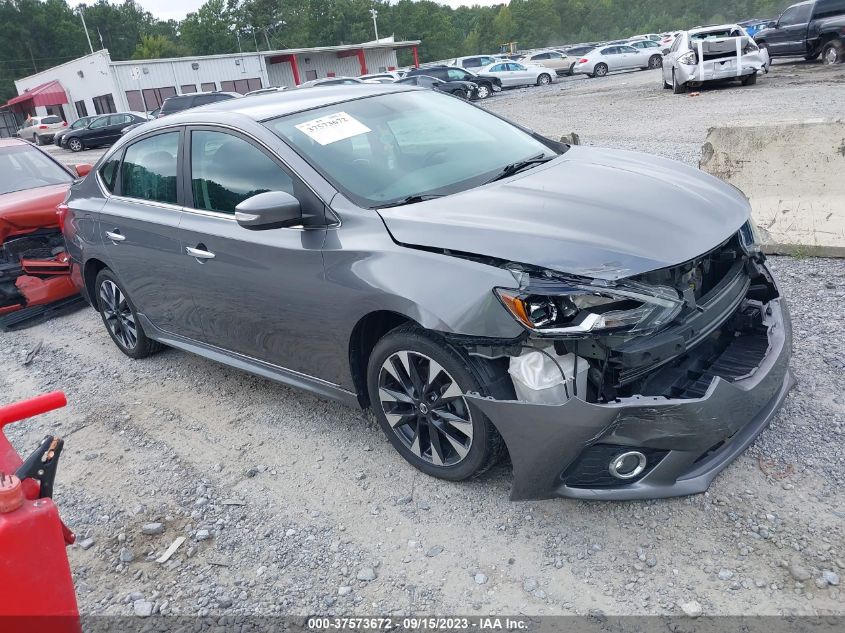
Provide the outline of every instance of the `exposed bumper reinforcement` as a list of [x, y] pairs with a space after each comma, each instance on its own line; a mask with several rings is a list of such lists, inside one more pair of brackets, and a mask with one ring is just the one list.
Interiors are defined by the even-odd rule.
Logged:
[[[511, 500], [545, 499], [559, 496], [584, 499], [619, 500], [671, 497], [704, 492], [715, 477], [765, 429], [795, 383], [788, 365], [792, 347], [791, 326], [787, 309], [780, 298], [769, 302], [773, 312], [769, 316], [769, 349], [755, 372], [747, 378], [732, 383], [716, 376], [703, 397], [695, 399], [674, 399], [637, 397], [610, 404], [593, 404], [576, 397], [561, 405], [542, 405], [516, 401], [503, 401], [471, 395], [466, 398], [473, 408], [485, 414], [500, 432], [509, 450], [514, 472]], [[668, 450], [668, 454], [639, 481], [610, 488], [576, 488], [565, 484], [560, 476], [586, 448], [597, 443]], [[716, 445], [719, 449], [704, 457]]]

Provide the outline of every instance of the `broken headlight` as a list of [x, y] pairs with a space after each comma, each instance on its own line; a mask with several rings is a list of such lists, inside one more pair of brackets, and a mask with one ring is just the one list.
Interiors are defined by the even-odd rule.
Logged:
[[675, 318], [685, 304], [675, 289], [664, 286], [652, 286], [631, 282], [615, 285], [584, 284], [530, 279], [519, 289], [496, 288], [496, 293], [502, 303], [515, 319], [531, 331], [541, 335], [558, 336], [575, 336], [587, 334], [638, 333], [655, 330]]

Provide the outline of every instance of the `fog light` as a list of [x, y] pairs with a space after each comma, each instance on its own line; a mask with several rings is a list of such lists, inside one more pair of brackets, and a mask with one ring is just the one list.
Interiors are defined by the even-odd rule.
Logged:
[[646, 455], [638, 451], [629, 451], [614, 457], [609, 466], [609, 471], [611, 475], [619, 479], [630, 479], [638, 476], [645, 470], [647, 463]]

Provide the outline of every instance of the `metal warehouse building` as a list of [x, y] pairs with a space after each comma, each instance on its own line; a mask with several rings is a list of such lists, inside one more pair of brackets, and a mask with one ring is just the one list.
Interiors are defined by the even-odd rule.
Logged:
[[167, 59], [113, 61], [105, 49], [15, 81], [19, 95], [0, 107], [22, 121], [27, 115], [40, 116], [54, 114], [71, 123], [82, 116], [123, 111], [150, 111], [160, 106], [164, 99], [173, 95], [217, 90], [243, 93], [269, 86], [294, 86], [313, 79], [337, 76], [353, 76], [396, 69], [397, 65], [397, 50], [410, 49], [416, 64], [419, 41], [396, 42], [389, 39], [360, 44]]

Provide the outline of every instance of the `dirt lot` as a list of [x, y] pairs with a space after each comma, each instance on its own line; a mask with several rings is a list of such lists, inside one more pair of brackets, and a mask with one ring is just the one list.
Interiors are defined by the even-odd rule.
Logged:
[[[9, 435], [24, 452], [46, 433], [56, 431], [67, 438], [56, 494], [64, 518], [80, 538], [69, 554], [84, 614], [339, 613], [658, 614], [700, 609], [707, 614], [845, 614], [840, 578], [845, 572], [845, 456], [845, 340], [840, 329], [845, 293], [845, 265], [839, 260], [777, 258], [772, 262], [793, 312], [796, 350], [792, 363], [799, 383], [769, 430], [715, 481], [707, 495], [651, 502], [599, 503], [560, 501], [509, 503], [510, 469], [505, 463], [480, 480], [459, 485], [430, 479], [407, 466], [365, 414], [172, 349], [138, 363], [126, 359], [112, 344], [94, 310], [87, 309], [19, 333], [1, 335], [3, 401], [56, 389], [68, 392], [69, 408], [16, 427]], [[833, 105], [845, 103], [845, 66], [831, 70], [808, 64], [776, 64], [774, 72], [751, 88], [732, 86], [702, 91], [701, 97], [677, 96], [661, 89], [656, 72], [631, 73], [598, 80], [571, 79], [543, 89], [512, 91], [490, 100], [489, 107], [553, 136], [576, 130], [586, 143], [647, 150], [694, 163], [707, 128], [718, 123], [831, 116]], [[166, 564], [153, 561], [180, 535], [188, 538]], [[29, 365], [24, 359], [41, 341], [44, 345]]]

